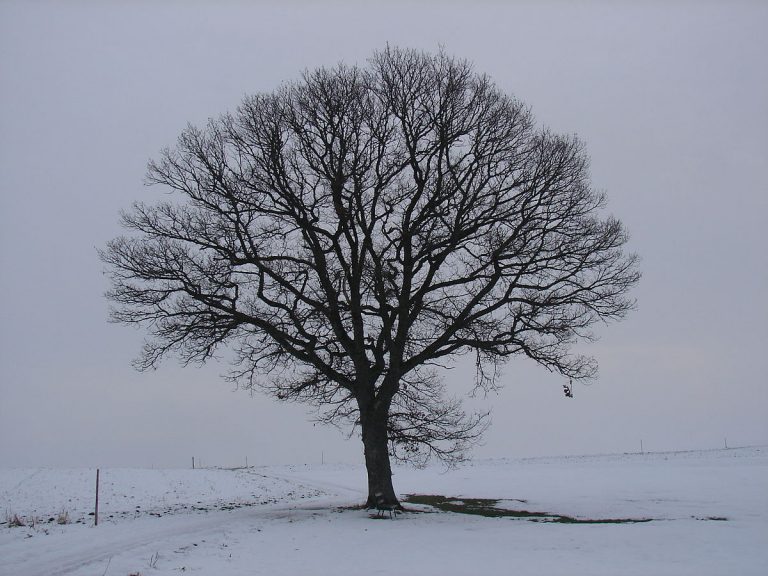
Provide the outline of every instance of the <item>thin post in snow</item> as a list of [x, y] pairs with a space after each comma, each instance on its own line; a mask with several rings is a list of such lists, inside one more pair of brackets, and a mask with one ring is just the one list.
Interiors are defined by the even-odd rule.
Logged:
[[727, 437], [725, 438], [724, 439], [724, 443], [725, 449], [728, 449], [727, 441]]
[[195, 459], [193, 455], [192, 460], [192, 468], [194, 471], [195, 467]]
[[99, 500], [99, 485], [100, 471], [97, 467], [96, 474], [96, 486], [95, 503], [94, 522], [94, 526], [98, 526], [98, 522]]
[[640, 441], [640, 445], [641, 451], [640, 449], [641, 454], [644, 454], [643, 443], [642, 438]]

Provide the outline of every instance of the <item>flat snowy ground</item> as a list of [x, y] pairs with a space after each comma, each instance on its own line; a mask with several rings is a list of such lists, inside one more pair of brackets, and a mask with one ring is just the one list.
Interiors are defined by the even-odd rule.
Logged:
[[[357, 575], [361, 574], [466, 575], [510, 574], [525, 575], [768, 575], [768, 446], [712, 451], [482, 461], [446, 473], [443, 469], [395, 470], [395, 487], [403, 494], [413, 493], [499, 500], [497, 507], [554, 514], [584, 520], [631, 519], [652, 521], [637, 523], [560, 523], [515, 517], [489, 517], [441, 511], [407, 512], [392, 520], [372, 520], [367, 511], [349, 508], [364, 499], [365, 474], [360, 467], [326, 465], [237, 469], [169, 470], [101, 469], [100, 526], [91, 525], [95, 470], [0, 469], [0, 575], [160, 576], [191, 573], [205, 575]], [[26, 525], [12, 527], [16, 516]]]

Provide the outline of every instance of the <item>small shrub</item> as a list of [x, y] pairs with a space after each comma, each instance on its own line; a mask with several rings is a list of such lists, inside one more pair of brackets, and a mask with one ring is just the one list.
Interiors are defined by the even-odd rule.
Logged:
[[22, 517], [20, 517], [16, 514], [12, 514], [8, 513], [7, 516], [7, 522], [10, 527], [22, 527], [26, 526], [26, 523]]
[[60, 525], [65, 525], [70, 523], [71, 522], [69, 516], [69, 514], [67, 510], [62, 510], [58, 515], [56, 519], [56, 523]]

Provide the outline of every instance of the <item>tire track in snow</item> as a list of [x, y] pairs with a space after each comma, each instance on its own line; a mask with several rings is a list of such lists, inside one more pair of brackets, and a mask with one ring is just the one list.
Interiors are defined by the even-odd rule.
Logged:
[[33, 546], [15, 546], [10, 542], [0, 547], [3, 570], [8, 570], [8, 574], [23, 574], [33, 576], [64, 576], [88, 567], [95, 569], [95, 573], [101, 573], [111, 560], [128, 553], [134, 556], [150, 556], [160, 550], [167, 552], [178, 549], [209, 534], [246, 528], [243, 524], [254, 526], [261, 522], [288, 518], [302, 520], [323, 509], [327, 510], [348, 504], [351, 496], [358, 497], [363, 493], [340, 484], [284, 475], [269, 474], [262, 476], [294, 485], [296, 494], [309, 487], [327, 493], [323, 497], [295, 498], [286, 504], [261, 504], [230, 510], [213, 510], [203, 514], [167, 514], [161, 517], [143, 517], [97, 527], [78, 528], [54, 534], [37, 535]]
[[366, 494], [362, 490], [355, 488], [336, 482], [332, 482], [324, 480], [318, 480], [314, 478], [310, 478], [294, 475], [283, 475], [271, 473], [267, 475], [265, 473], [263, 476], [293, 483], [304, 487], [315, 488], [323, 491], [332, 493], [339, 498], [344, 497], [365, 498]]
[[[197, 539], [204, 539], [207, 535], [240, 530], [256, 526], [263, 522], [288, 518], [295, 521], [309, 518], [320, 508], [332, 509], [341, 502], [326, 498], [319, 498], [314, 501], [309, 500], [297, 505], [267, 505], [233, 510], [210, 512], [204, 516], [167, 516], [160, 518], [142, 518], [119, 524], [106, 525], [86, 530], [95, 530], [92, 537], [80, 530], [37, 537], [45, 540], [45, 545], [20, 551], [3, 551], [3, 570], [8, 570], [8, 574], [26, 574], [32, 576], [65, 576], [86, 567], [97, 565], [105, 567], [110, 559], [130, 552], [134, 556], [144, 555], [148, 558], [160, 549], [165, 553], [182, 547]], [[102, 573], [101, 567], [93, 573]]]

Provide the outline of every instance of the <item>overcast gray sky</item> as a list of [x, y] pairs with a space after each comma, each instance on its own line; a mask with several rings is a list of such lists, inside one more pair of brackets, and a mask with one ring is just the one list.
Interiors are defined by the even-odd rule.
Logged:
[[[503, 393], [471, 404], [492, 407], [494, 423], [476, 457], [636, 451], [642, 439], [646, 450], [707, 448], [768, 443], [768, 256], [768, 64], [768, 3], [414, 2], [251, 3], [223, 2], [0, 2], [0, 466], [187, 466], [192, 456], [214, 465], [320, 461], [361, 461], [360, 441], [310, 422], [305, 408], [238, 391], [218, 377], [227, 367], [182, 368], [172, 360], [153, 373], [136, 373], [129, 364], [141, 347], [142, 332], [107, 323], [106, 283], [96, 249], [121, 232], [116, 215], [133, 201], [158, 199], [163, 190], [141, 185], [147, 160], [174, 141], [184, 127], [235, 108], [245, 94], [272, 90], [307, 67], [362, 62], [376, 49], [391, 45], [445, 51], [470, 60], [507, 92], [530, 104], [540, 123], [558, 132], [579, 134], [591, 154], [593, 185], [608, 192], [610, 211], [624, 221], [632, 235], [630, 248], [641, 255], [644, 277], [635, 292], [639, 308], [622, 323], [600, 328], [601, 341], [584, 347], [601, 362], [601, 379], [566, 400], [559, 379], [523, 358], [513, 358], [505, 369]], [[457, 395], [468, 390], [473, 371], [460, 365], [445, 376]]]

